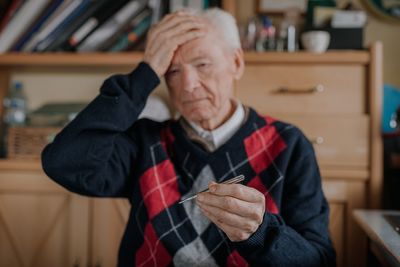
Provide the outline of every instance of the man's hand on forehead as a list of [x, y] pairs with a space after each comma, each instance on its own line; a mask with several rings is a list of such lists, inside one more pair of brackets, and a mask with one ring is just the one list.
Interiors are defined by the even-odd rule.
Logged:
[[175, 52], [179, 46], [187, 42], [205, 35], [207, 28], [207, 23], [204, 19], [184, 11], [179, 11], [174, 13], [167, 15], [156, 25], [152, 27], [148, 34], [146, 47], [144, 55], [144, 61], [152, 67], [159, 77], [162, 77], [166, 72], [171, 62]]

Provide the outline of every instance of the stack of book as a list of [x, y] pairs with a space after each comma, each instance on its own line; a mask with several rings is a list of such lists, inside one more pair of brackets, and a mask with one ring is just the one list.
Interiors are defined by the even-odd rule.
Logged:
[[67, 102], [63, 102], [59, 103], [49, 102], [51, 103], [46, 103], [37, 109], [28, 114], [28, 126], [43, 127], [60, 127], [64, 126], [76, 117], [78, 113], [86, 107], [88, 103], [84, 102], [73, 102], [71, 103]]
[[145, 36], [151, 25], [159, 21], [162, 16], [170, 10], [174, 11], [178, 7], [188, 7], [205, 8], [212, 6], [220, 5], [220, 1], [206, 0], [171, 0], [167, 1], [161, 0], [7, 0], [0, 1], [0, 53], [12, 51], [17, 52], [75, 51], [80, 52], [107, 51], [115, 52], [119, 51], [136, 50], [141, 47]]

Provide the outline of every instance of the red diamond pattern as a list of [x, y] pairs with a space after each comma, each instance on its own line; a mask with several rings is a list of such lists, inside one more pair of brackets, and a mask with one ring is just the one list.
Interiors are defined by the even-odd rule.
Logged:
[[149, 169], [144, 173], [140, 179], [140, 186], [142, 192], [152, 192], [144, 196], [144, 202], [147, 209], [149, 218], [151, 219], [163, 210], [167, 208], [176, 202], [180, 199], [180, 194], [178, 190], [177, 177], [173, 166], [170, 160], [165, 160], [159, 164]]
[[276, 132], [276, 128], [273, 126], [267, 125], [256, 131], [251, 135], [245, 139], [244, 143], [246, 152], [249, 159], [249, 162], [255, 172], [259, 173], [266, 169], [271, 163], [279, 154], [279, 153], [285, 149], [286, 145], [283, 139], [278, 135], [280, 134]]
[[256, 177], [252, 179], [248, 184], [247, 182], [247, 186], [257, 189], [259, 191], [264, 194], [265, 198], [265, 205], [266, 211], [270, 212], [271, 213], [277, 214], [280, 212], [279, 211], [274, 201], [266, 188], [259, 177], [260, 176], [256, 176]]
[[136, 259], [135, 266], [143, 266], [145, 267], [156, 266], [160, 267], [167, 266], [170, 264], [172, 258], [159, 240], [151, 224], [152, 223], [148, 223], [145, 228], [144, 235], [147, 239], [143, 243], [139, 250], [137, 251], [136, 255]]
[[229, 267], [245, 267], [249, 266], [248, 264], [242, 256], [235, 250], [228, 256], [226, 266]]

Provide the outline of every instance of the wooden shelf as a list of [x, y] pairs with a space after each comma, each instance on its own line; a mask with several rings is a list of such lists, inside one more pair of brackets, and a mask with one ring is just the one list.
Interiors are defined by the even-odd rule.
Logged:
[[[73, 53], [49, 53], [37, 54], [15, 53], [0, 54], [0, 67], [36, 66], [57, 66], [61, 67], [78, 66], [98, 67], [105, 66], [110, 66], [129, 67], [136, 64], [142, 60], [143, 56], [143, 52], [125, 52], [121, 53], [85, 53], [81, 54]], [[250, 52], [245, 52], [244, 58], [247, 63], [261, 63], [265, 62], [274, 63], [299, 63], [303, 62], [314, 63], [322, 63], [326, 62], [333, 63], [359, 63], [366, 64], [370, 61], [368, 51], [351, 51], [331, 51], [321, 54], [315, 54], [304, 52], [297, 52], [293, 53], [283, 52], [268, 52], [264, 53]]]
[[325, 53], [320, 54], [316, 54], [303, 51], [296, 52], [292, 53], [286, 52], [267, 52], [263, 53], [251, 52], [245, 52], [244, 56], [246, 63], [264, 63], [264, 62], [281, 64], [279, 63], [302, 63], [307, 62], [307, 64], [312, 63], [345, 63], [364, 64], [368, 64], [370, 60], [370, 56], [368, 51], [360, 50], [346, 50], [340, 51], [336, 50], [332, 50]]
[[69, 53], [48, 53], [38, 54], [16, 53], [9, 53], [0, 55], [0, 66], [6, 67], [19, 66], [60, 66], [60, 67], [77, 66], [131, 66], [140, 62], [143, 57], [143, 53], [139, 52], [128, 52], [124, 53], [87, 53], [83, 54]]
[[42, 171], [42, 168], [40, 160], [26, 160], [6, 159], [0, 159], [0, 171], [5, 171], [9, 170], [14, 171]]

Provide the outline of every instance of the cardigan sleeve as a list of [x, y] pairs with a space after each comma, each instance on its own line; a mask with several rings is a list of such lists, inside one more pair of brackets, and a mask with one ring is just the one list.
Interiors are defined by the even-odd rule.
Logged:
[[144, 106], [149, 95], [160, 82], [158, 77], [148, 64], [142, 62], [128, 75], [114, 75], [107, 79], [100, 88], [100, 94], [72, 121], [57, 135], [52, 143], [46, 146], [42, 153], [42, 165], [45, 172], [51, 179], [73, 192], [89, 196], [123, 197], [127, 196], [130, 182], [128, 178], [132, 169], [132, 165], [135, 160], [138, 148], [134, 134], [127, 134], [127, 130], [134, 133], [131, 129], [135, 127], [135, 123]]
[[335, 252], [329, 236], [329, 207], [322, 190], [320, 173], [314, 153], [311, 145], [307, 141], [302, 143], [308, 147], [301, 147], [297, 157], [293, 157], [288, 167], [284, 180], [284, 187], [283, 196], [280, 214], [265, 213], [263, 222], [255, 233], [247, 240], [240, 242], [233, 242], [239, 253], [249, 262], [251, 266], [305, 266], [309, 267], [318, 266], [336, 266]]

